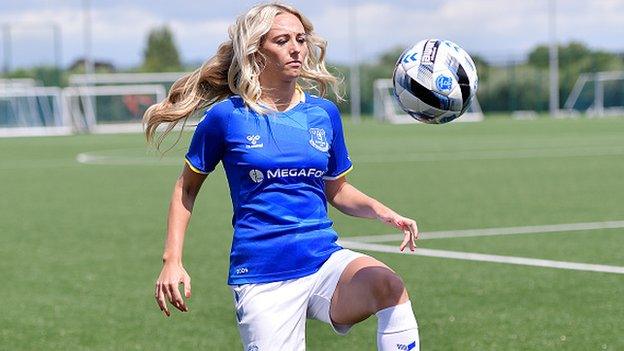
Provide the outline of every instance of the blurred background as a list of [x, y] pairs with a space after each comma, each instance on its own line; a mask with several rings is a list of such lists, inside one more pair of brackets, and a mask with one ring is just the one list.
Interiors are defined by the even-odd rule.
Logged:
[[[352, 1], [291, 2], [306, 14], [329, 43], [327, 58], [328, 64], [346, 80], [347, 99], [339, 105], [344, 112], [369, 118], [375, 111], [375, 80], [389, 78], [399, 54], [423, 38], [438, 37], [456, 42], [470, 53], [477, 63], [480, 82], [478, 101], [484, 114], [513, 114], [518, 117], [534, 117], [542, 113], [588, 114], [592, 115], [621, 114], [624, 97], [623, 1], [613, 0], [590, 1], [586, 0], [565, 1], [546, 0], [517, 2], [485, 0], [437, 1], [423, 4], [407, 1]], [[220, 2], [184, 1], [173, 6], [165, 1], [28, 1], [0, 3], [2, 76], [0, 96], [0, 127], [6, 135], [12, 127], [56, 126], [59, 131], [96, 131], [99, 124], [138, 121], [146, 107], [164, 95], [170, 84], [184, 72], [192, 71], [212, 55], [220, 43], [226, 39], [227, 28], [234, 18], [255, 3], [250, 1]], [[19, 90], [31, 86], [38, 89]], [[65, 89], [39, 89], [46, 87]]]
[[[348, 147], [356, 168], [348, 175], [350, 183], [401, 213], [417, 220], [423, 236], [414, 255], [398, 255], [396, 232], [378, 222], [347, 217], [330, 208], [332, 220], [344, 243], [368, 253], [388, 264], [403, 277], [419, 321], [422, 350], [624, 350], [622, 323], [624, 312], [624, 214], [624, 0], [442, 0], [438, 1], [292, 0], [328, 42], [327, 63], [344, 80], [345, 100], [340, 102]], [[152, 104], [164, 98], [171, 83], [212, 56], [237, 15], [245, 12], [256, 1], [66, 0], [0, 1], [0, 293], [3, 299], [0, 317], [0, 350], [241, 350], [230, 291], [226, 284], [231, 236], [231, 205], [224, 171], [220, 165], [203, 185], [186, 238], [184, 265], [194, 280], [190, 312], [163, 318], [151, 295], [161, 266], [168, 200], [197, 118], [163, 142], [164, 155], [147, 146], [140, 126], [143, 113]], [[401, 52], [425, 38], [445, 38], [462, 46], [478, 64], [479, 90], [470, 110], [455, 122], [443, 125], [418, 124], [397, 108], [388, 79]], [[314, 320], [307, 323], [307, 347], [311, 350], [373, 350], [377, 323], [370, 317], [344, 337], [335, 336], [328, 326]]]

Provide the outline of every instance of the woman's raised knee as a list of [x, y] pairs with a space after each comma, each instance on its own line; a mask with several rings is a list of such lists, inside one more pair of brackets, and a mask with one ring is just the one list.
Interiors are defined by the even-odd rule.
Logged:
[[395, 273], [389, 270], [383, 273], [376, 279], [373, 294], [376, 301], [376, 310], [380, 310], [389, 307], [402, 303], [408, 300], [408, 296], [402, 279]]

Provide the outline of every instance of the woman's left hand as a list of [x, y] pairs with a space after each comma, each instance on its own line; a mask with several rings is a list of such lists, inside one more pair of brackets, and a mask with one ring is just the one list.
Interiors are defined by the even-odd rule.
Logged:
[[382, 215], [378, 217], [381, 221], [398, 229], [402, 230], [404, 234], [404, 238], [400, 246], [400, 250], [403, 251], [408, 244], [409, 244], [410, 251], [414, 251], [416, 247], [415, 240], [419, 239], [418, 238], [418, 229], [416, 221], [412, 219], [404, 217], [398, 214], [391, 210], [388, 214]]

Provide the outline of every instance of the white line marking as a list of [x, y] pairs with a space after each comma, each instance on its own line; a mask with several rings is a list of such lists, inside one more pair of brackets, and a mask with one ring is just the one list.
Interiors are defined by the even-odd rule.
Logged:
[[340, 240], [339, 245], [351, 249], [356, 249], [399, 254], [465, 260], [487, 262], [501, 263], [530, 266], [573, 270], [620, 274], [624, 274], [624, 267], [616, 266], [558, 261], [510, 256], [493, 255], [476, 253], [417, 248], [413, 253], [408, 250], [403, 252], [399, 251], [398, 246], [393, 246], [350, 241]]
[[[568, 223], [562, 224], [513, 227], [490, 228], [461, 230], [426, 232], [419, 233], [420, 240], [463, 237], [489, 236], [498, 235], [527, 234], [532, 234], [554, 232], [562, 232], [588, 230], [609, 229], [624, 228], [624, 221], [607, 221], [603, 222]], [[367, 236], [347, 237], [349, 241], [366, 242], [372, 243], [375, 242], [401, 241], [403, 238], [403, 234], [388, 234], [386, 235], [377, 235]]]
[[93, 153], [81, 153], [76, 156], [76, 161], [83, 164], [114, 165], [149, 165], [172, 166], [172, 165], [181, 166], [184, 164], [184, 160], [183, 156], [177, 157], [161, 157], [145, 155], [143, 156], [126, 156], [104, 155], [97, 155]]

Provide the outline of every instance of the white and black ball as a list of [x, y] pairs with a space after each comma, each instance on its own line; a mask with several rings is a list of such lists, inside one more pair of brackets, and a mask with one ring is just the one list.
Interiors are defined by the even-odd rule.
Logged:
[[471, 57], [458, 45], [448, 40], [429, 39], [421, 41], [403, 53], [397, 61], [393, 74], [394, 93], [402, 109], [410, 115], [421, 122], [433, 124], [447, 123], [461, 116], [469, 107], [472, 99], [476, 93], [478, 85], [478, 78], [475, 64]]

